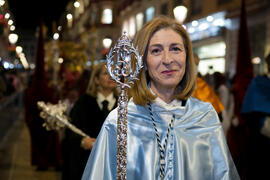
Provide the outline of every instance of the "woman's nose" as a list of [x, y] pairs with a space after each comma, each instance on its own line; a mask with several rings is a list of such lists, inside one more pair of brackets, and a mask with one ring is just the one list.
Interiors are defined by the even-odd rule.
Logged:
[[171, 51], [165, 50], [163, 55], [162, 62], [167, 65], [172, 63], [173, 62], [173, 58], [170, 52]]

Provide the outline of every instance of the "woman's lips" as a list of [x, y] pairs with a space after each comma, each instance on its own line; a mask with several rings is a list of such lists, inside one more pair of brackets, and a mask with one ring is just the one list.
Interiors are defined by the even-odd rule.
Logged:
[[175, 70], [167, 70], [160, 72], [163, 74], [170, 75], [174, 73], [175, 72], [177, 71]]

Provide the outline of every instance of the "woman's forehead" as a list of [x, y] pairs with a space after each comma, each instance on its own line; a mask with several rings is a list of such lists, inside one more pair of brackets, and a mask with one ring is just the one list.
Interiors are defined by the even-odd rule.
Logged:
[[183, 39], [181, 35], [179, 33], [172, 29], [168, 28], [164, 29], [162, 29], [154, 33], [150, 40], [149, 44], [150, 46], [154, 44], [158, 44], [162, 43], [162, 44], [167, 42], [168, 43], [183, 44]]

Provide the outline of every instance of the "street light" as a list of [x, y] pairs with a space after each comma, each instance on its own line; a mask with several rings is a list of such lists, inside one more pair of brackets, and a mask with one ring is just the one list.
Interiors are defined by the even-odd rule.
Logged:
[[14, 33], [10, 33], [12, 34], [9, 34], [8, 38], [10, 43], [13, 44], [15, 44], [16, 43], [18, 39], [18, 35]]
[[67, 19], [70, 20], [73, 18], [72, 14], [70, 13], [69, 12], [66, 16]]
[[68, 27], [70, 27], [71, 29], [72, 25], [72, 21], [73, 17], [71, 13], [69, 13], [66, 15]]
[[16, 52], [17, 54], [21, 54], [23, 52], [23, 48], [20, 46], [16, 46]]
[[8, 13], [6, 13], [4, 17], [6, 18], [4, 19], [9, 19], [10, 18], [10, 14]]
[[15, 30], [15, 26], [13, 25], [10, 26], [10, 31], [14, 31]]
[[112, 39], [108, 38], [104, 38], [103, 41], [103, 45], [106, 49], [110, 48], [110, 47], [112, 43]]
[[175, 6], [173, 10], [174, 16], [176, 19], [177, 20], [178, 20], [182, 25], [185, 20], [187, 16], [187, 11], [188, 11], [186, 6], [183, 5], [182, 0], [175, 0]]
[[58, 40], [59, 36], [59, 33], [54, 33], [53, 38], [54, 40]]
[[0, 7], [4, 5], [5, 4], [5, 0], [0, 0]]
[[77, 1], [75, 1], [74, 4], [73, 4], [75, 8], [79, 8], [80, 7], [80, 3]]

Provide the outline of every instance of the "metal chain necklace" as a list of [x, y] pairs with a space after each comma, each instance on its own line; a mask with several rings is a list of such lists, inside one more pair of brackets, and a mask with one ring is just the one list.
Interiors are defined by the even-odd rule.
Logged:
[[158, 147], [160, 151], [160, 174], [161, 180], [163, 180], [165, 176], [165, 151], [167, 144], [168, 139], [170, 131], [171, 131], [173, 122], [174, 122], [175, 116], [174, 114], [168, 126], [167, 134], [166, 134], [163, 146], [162, 147], [160, 136], [158, 132], [157, 128], [152, 111], [152, 108], [150, 103], [147, 103], [148, 107], [148, 108], [150, 112], [151, 117], [155, 132], [157, 141], [158, 143]]

